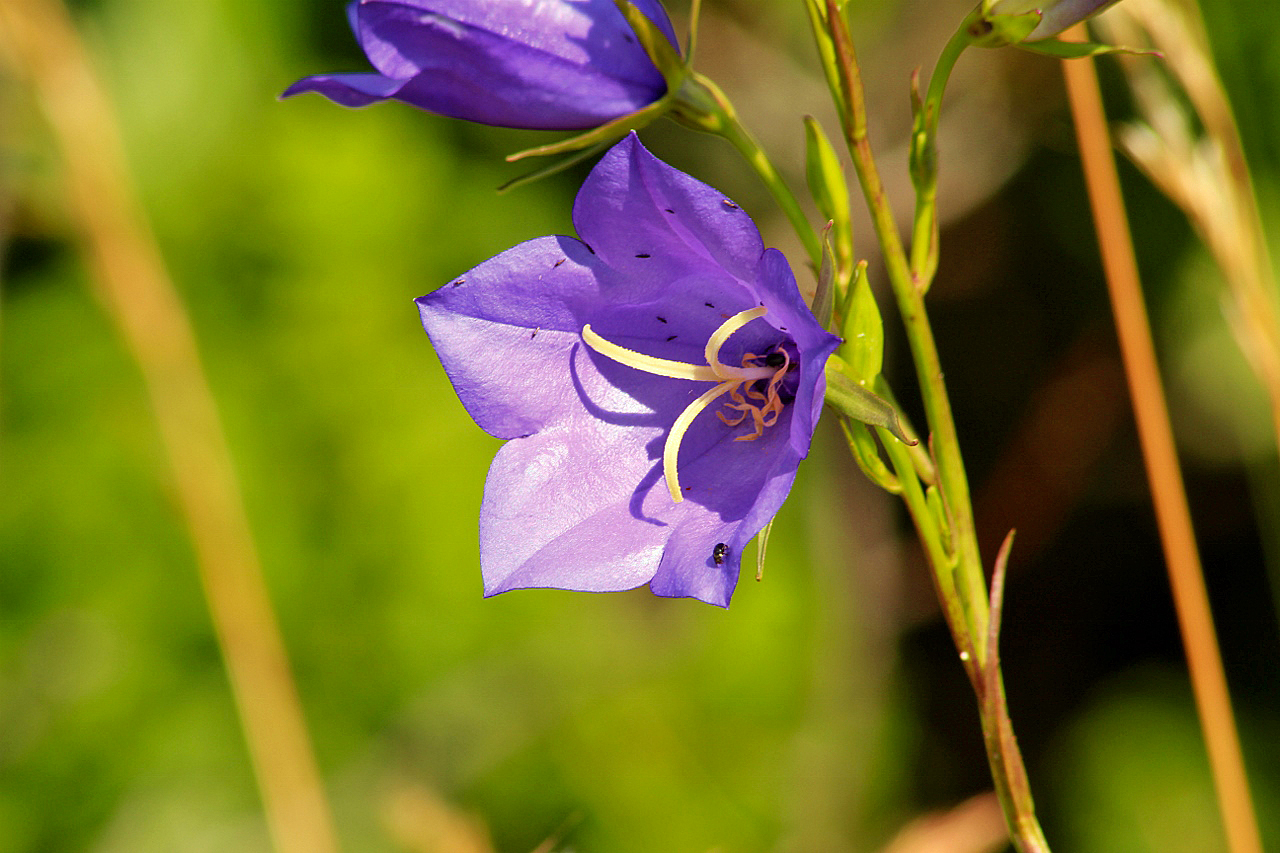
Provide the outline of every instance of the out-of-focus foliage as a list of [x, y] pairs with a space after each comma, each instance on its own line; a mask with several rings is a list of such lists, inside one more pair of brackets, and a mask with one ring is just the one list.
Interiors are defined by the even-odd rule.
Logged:
[[[820, 440], [773, 532], [764, 583], [744, 579], [730, 611], [636, 593], [604, 596], [528, 591], [481, 599], [475, 528], [485, 469], [496, 446], [461, 410], [422, 332], [411, 300], [520, 240], [572, 230], [567, 214], [581, 171], [498, 197], [492, 189], [517, 174], [500, 157], [535, 137], [473, 128], [394, 105], [348, 112], [318, 98], [274, 99], [294, 78], [321, 70], [360, 66], [335, 2], [100, 0], [74, 5], [80, 27], [118, 107], [136, 183], [167, 262], [190, 311], [227, 431], [341, 835], [348, 850], [411, 850], [436, 819], [428, 801], [477, 817], [501, 851], [528, 851], [558, 833], [577, 851], [875, 849], [918, 810], [946, 806], [985, 785], [975, 715], [952, 651], [935, 643], [927, 593], [886, 503], [838, 464], [834, 434]], [[0, 851], [252, 851], [269, 849], [255, 783], [140, 376], [91, 288], [76, 249], [47, 132], [19, 79], [0, 75], [0, 233], [4, 242], [0, 342]], [[1165, 755], [1163, 788], [1213, 813], [1186, 697], [1038, 708], [1030, 685], [1058, 680], [1087, 692], [1098, 677], [1147, 660], [1182, 679], [1148, 542], [1095, 542], [1081, 531], [1104, 510], [1147, 523], [1129, 446], [1046, 547], [1060, 558], [1013, 566], [1006, 645], [1013, 716], [1029, 744], [1033, 787], [1046, 780], [1041, 809], [1085, 850], [1107, 850], [1085, 826], [1097, 802], [1144, 793], [1104, 781], [1142, 764], [1141, 747]], [[1033, 302], [1046, 329], [1065, 338], [1106, 315], [986, 256], [984, 243], [944, 235], [941, 330], [957, 393], [994, 394], [980, 377], [1048, 371], [1044, 340], [1004, 320]], [[1041, 150], [1014, 186], [1038, 186], [1040, 244], [1021, 243], [1009, 256], [1053, 255], [1061, 269], [1085, 269], [1087, 223], [1069, 159]], [[1264, 188], [1274, 186], [1280, 155], [1253, 95], [1280, 82], [1274, 58], [1221, 42], [1229, 85], [1256, 84], [1241, 106]], [[1257, 645], [1228, 645], [1255, 750], [1277, 731], [1278, 689], [1249, 649], [1277, 647], [1257, 609]], [[1094, 612], [1066, 602], [1065, 577], [1090, 586], [1084, 598], [1151, 607], [1140, 614], [1105, 609], [1105, 620], [1143, 619], [1118, 647], [1071, 646], [1071, 613], [1088, 632]], [[985, 322], [1009, 328], [1012, 339], [990, 339], [969, 319], [964, 284], [995, 269], [1011, 283]], [[734, 170], [718, 143], [654, 127], [658, 150], [693, 149], [677, 166]], [[720, 3], [699, 47], [715, 62], [715, 38], [742, 38], [757, 4]], [[1007, 437], [976, 417], [961, 428], [981, 478]], [[1137, 225], [1146, 256], [1193, 253], [1187, 232]], [[1026, 225], [1014, 202], [1000, 197], [972, 215]], [[906, 78], [888, 74], [867, 84], [906, 108]], [[804, 45], [801, 5], [769, 9]], [[861, 46], [873, 66], [895, 30], [878, 16], [878, 40]], [[813, 65], [795, 50], [791, 59], [767, 54], [783, 78]], [[1014, 387], [1002, 418], [1013, 421], [1032, 390]], [[1214, 28], [1251, 46], [1264, 27]], [[909, 57], [909, 65], [931, 62], [946, 32]], [[1274, 784], [1275, 763], [1251, 752], [1251, 769]], [[1124, 721], [1149, 727], [1141, 741], [1122, 742]], [[802, 147], [799, 105], [774, 91], [794, 112], [793, 144]], [[991, 349], [1025, 342], [1033, 355]], [[1237, 556], [1257, 562], [1252, 538]], [[958, 22], [969, 3], [945, 4]], [[1275, 802], [1259, 802], [1274, 828]]]

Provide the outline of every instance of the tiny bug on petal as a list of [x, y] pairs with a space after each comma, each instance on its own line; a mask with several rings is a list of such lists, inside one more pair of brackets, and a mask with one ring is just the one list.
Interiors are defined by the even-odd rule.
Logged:
[[717, 567], [723, 564], [728, 554], [728, 546], [724, 543], [717, 543], [713, 549], [712, 558]]

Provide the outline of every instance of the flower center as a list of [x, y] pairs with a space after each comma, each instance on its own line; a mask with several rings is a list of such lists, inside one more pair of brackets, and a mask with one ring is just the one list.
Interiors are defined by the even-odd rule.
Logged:
[[[743, 356], [741, 366], [726, 365], [719, 360], [720, 349], [735, 332], [750, 322], [766, 314], [767, 308], [763, 305], [735, 314], [718, 327], [708, 340], [704, 350], [706, 365], [698, 365], [645, 355], [607, 341], [592, 330], [589, 324], [583, 326], [582, 335], [587, 345], [600, 354], [620, 363], [654, 375], [694, 381], [707, 381], [718, 383], [695, 399], [674, 421], [664, 445], [663, 456], [663, 472], [673, 503], [683, 501], [677, 470], [678, 451], [684, 436], [698, 414], [723, 395], [728, 394], [731, 402], [724, 405], [733, 414], [717, 413], [721, 421], [732, 428], [751, 417], [754, 433], [738, 436], [735, 440], [753, 440], [763, 435], [764, 429], [775, 424], [785, 406], [778, 394], [779, 385], [791, 367], [791, 357], [782, 349], [763, 355], [748, 354]], [[759, 380], [768, 380], [763, 391], [754, 387]]]

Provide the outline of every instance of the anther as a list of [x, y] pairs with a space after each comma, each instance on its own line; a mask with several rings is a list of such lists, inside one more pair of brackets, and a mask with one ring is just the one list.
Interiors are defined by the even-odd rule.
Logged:
[[[683, 500], [677, 467], [679, 449], [684, 436], [698, 414], [727, 392], [734, 402], [730, 407], [742, 413], [732, 422], [719, 412], [721, 420], [732, 425], [740, 423], [750, 414], [755, 425], [755, 434], [737, 439], [760, 437], [765, 428], [775, 422], [783, 407], [775, 391], [790, 362], [784, 351], [766, 356], [745, 355], [741, 367], [726, 365], [719, 360], [719, 350], [735, 332], [750, 322], [766, 314], [767, 307], [761, 305], [732, 315], [711, 335], [704, 350], [707, 365], [697, 365], [646, 355], [610, 342], [592, 330], [589, 323], [582, 328], [583, 341], [594, 351], [617, 362], [651, 374], [665, 377], [717, 383], [688, 405], [672, 424], [663, 448], [663, 473], [671, 498], [676, 504]], [[767, 394], [749, 387], [758, 380], [768, 380]], [[740, 391], [746, 385], [746, 396], [759, 402], [749, 404]], [[773, 355], [781, 356], [781, 362], [772, 363]]]

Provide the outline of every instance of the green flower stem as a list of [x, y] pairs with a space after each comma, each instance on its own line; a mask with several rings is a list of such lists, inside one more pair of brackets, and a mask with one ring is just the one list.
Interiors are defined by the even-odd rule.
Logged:
[[[918, 436], [906, 415], [900, 415], [900, 426], [907, 439], [916, 443], [906, 445], [906, 449], [913, 464], [916, 475], [926, 487], [936, 487], [938, 483], [936, 467], [926, 443], [920, 441]], [[901, 407], [883, 375], [880, 375], [875, 382], [873, 391], [888, 401], [901, 413]]]
[[936, 590], [957, 644], [962, 653], [961, 659], [972, 682], [978, 683], [979, 674], [977, 658], [970, 649], [970, 636], [955, 631], [955, 627], [967, 623], [956, 592], [953, 573], [949, 569], [954, 562], [942, 540], [940, 530], [934, 519], [925, 490], [916, 475], [915, 466], [908, 446], [899, 441], [885, 430], [878, 430], [879, 436], [900, 483], [902, 496], [930, 564], [935, 570], [932, 574]]
[[[842, 88], [850, 106], [842, 118], [847, 144], [869, 210], [904, 326], [917, 372], [938, 473], [940, 493], [952, 537], [951, 549], [957, 556], [955, 588], [965, 620], [950, 627], [960, 649], [967, 634], [978, 665], [986, 660], [987, 596], [984, 573], [978, 551], [970, 493], [940, 360], [923, 301], [928, 282], [916, 278], [911, 268], [867, 136], [865, 101], [859, 70], [843, 19], [833, 10], [831, 29], [839, 61]], [[932, 566], [937, 576], [949, 570], [945, 563]], [[949, 579], [938, 579], [940, 590], [951, 584]]]
[[[978, 548], [968, 483], [936, 345], [923, 301], [936, 267], [936, 211], [933, 200], [936, 189], [936, 117], [947, 78], [965, 44], [968, 22], [947, 46], [930, 83], [927, 105], [919, 105], [917, 132], [913, 139], [913, 175], [920, 198], [915, 220], [912, 260], [908, 260], [867, 137], [864, 93], [848, 27], [834, 0], [826, 0], [828, 30], [837, 61], [838, 79], [830, 82], [843, 93], [846, 108], [841, 114], [846, 140], [873, 222], [918, 375], [938, 480], [938, 489], [924, 489], [915, 477], [906, 448], [886, 436], [884, 445], [901, 485], [901, 492], [924, 547], [947, 622], [977, 697], [992, 777], [1014, 845], [1022, 853], [1048, 853], [1049, 849], [1036, 818], [1026, 775], [1007, 710], [997, 651], [999, 593], [989, 600]], [[1008, 550], [1002, 550], [998, 563], [1002, 569]]]
[[713, 81], [695, 72], [691, 72], [678, 92], [671, 116], [687, 125], [722, 137], [736, 148], [766, 186], [792, 225], [803, 245], [815, 270], [820, 269], [822, 252], [818, 236], [802, 209], [796, 197], [775, 167], [760, 144], [742, 123], [729, 99]]

